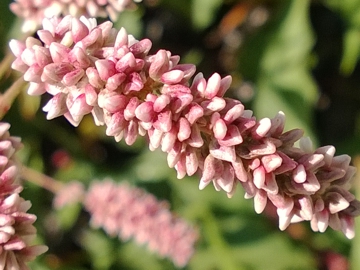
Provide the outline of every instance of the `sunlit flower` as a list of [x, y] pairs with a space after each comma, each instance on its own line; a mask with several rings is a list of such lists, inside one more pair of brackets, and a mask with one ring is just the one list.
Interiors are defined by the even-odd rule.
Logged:
[[94, 19], [76, 19], [69, 16], [62, 19], [43, 20], [44, 29], [37, 32], [41, 41], [29, 37], [24, 43], [12, 39], [10, 46], [16, 57], [12, 67], [24, 73], [24, 79], [30, 82], [29, 93], [38, 95], [47, 92], [53, 96], [44, 108], [48, 119], [63, 115], [74, 125], [78, 125], [84, 115], [91, 113], [97, 125], [106, 125], [106, 135], [115, 137], [117, 141], [123, 140], [129, 145], [133, 144], [139, 135], [148, 137], [150, 150], [160, 149], [167, 153], [168, 166], [176, 169], [178, 178], [198, 174], [200, 178], [199, 188], [203, 189], [212, 182], [216, 190], [224, 190], [230, 198], [240, 183], [246, 191], [246, 198], [254, 198], [256, 213], [262, 213], [269, 199], [278, 209], [280, 229], [284, 229], [292, 222], [310, 220], [315, 231], [323, 231], [329, 226], [343, 231], [348, 238], [353, 237], [354, 217], [360, 214], [360, 204], [349, 191], [349, 182], [354, 172], [349, 156], [334, 156], [335, 148], [331, 146], [323, 147], [313, 151], [304, 144], [301, 148], [293, 146], [303, 136], [303, 130], [296, 129], [284, 132], [285, 116], [281, 111], [273, 118], [256, 119], [250, 110], [246, 110], [241, 102], [224, 96], [232, 81], [230, 76], [221, 77], [217, 72], [207, 79], [200, 73], [196, 73], [195, 65], [179, 63], [180, 57], [161, 49], [154, 54], [149, 54], [152, 43], [147, 39], [137, 41], [123, 29], [117, 32], [109, 21], [97, 26]]
[[102, 227], [110, 236], [116, 236], [125, 241], [131, 238], [140, 245], [146, 244], [149, 249], [163, 257], [167, 257], [173, 261], [175, 265], [182, 267], [186, 265], [194, 252], [194, 245], [198, 236], [196, 230], [184, 220], [176, 216], [170, 212], [168, 204], [157, 200], [154, 196], [138, 188], [132, 187], [126, 184], [117, 184], [107, 178], [103, 181], [93, 182], [85, 196], [84, 203], [86, 209], [91, 215], [91, 224], [96, 228]]

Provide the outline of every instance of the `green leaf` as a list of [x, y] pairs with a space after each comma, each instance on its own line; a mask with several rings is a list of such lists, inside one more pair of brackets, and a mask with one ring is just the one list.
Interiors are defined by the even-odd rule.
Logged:
[[60, 225], [64, 230], [68, 230], [69, 229], [73, 226], [77, 219], [81, 209], [81, 205], [78, 203], [74, 203], [76, 204], [72, 204], [64, 206], [64, 207], [56, 212], [57, 214], [57, 218]]
[[88, 253], [94, 267], [93, 269], [100, 269], [102, 270], [109, 269], [116, 259], [116, 251], [113, 244], [109, 238], [109, 237], [105, 235], [99, 231], [95, 231], [87, 230], [80, 237], [80, 242], [83, 247]]
[[254, 102], [254, 109], [256, 117], [274, 117], [278, 111], [283, 111], [287, 118], [286, 129], [301, 128], [305, 130], [305, 134], [314, 138], [311, 128], [313, 107], [317, 97], [317, 87], [311, 75], [309, 65], [310, 55], [314, 42], [314, 38], [310, 24], [308, 15], [309, 1], [301, 0], [293, 0], [291, 1], [281, 1], [278, 9], [278, 13], [269, 24], [256, 34], [245, 46], [240, 58], [241, 68], [241, 72], [248, 78], [255, 81], [256, 85], [256, 96]]
[[345, 0], [341, 1], [335, 0], [328, 0], [324, 2], [329, 8], [336, 12], [341, 16], [344, 21], [345, 29], [343, 47], [343, 54], [340, 66], [340, 71], [345, 75], [350, 75], [353, 71], [359, 59], [360, 55], [360, 0]]
[[193, 0], [192, 3], [192, 18], [194, 26], [198, 29], [203, 29], [209, 26], [212, 22], [216, 12], [218, 8], [219, 8], [223, 1], [221, 0]]

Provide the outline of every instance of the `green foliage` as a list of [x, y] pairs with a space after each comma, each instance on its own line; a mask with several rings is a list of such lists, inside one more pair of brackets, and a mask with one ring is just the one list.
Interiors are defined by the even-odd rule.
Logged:
[[280, 1], [275, 17], [248, 42], [242, 52], [239, 63], [241, 72], [247, 77], [256, 82], [256, 97], [254, 101], [254, 105], [255, 115], [260, 118], [265, 117], [274, 117], [280, 109], [285, 113], [287, 120], [287, 129], [300, 128], [304, 129], [306, 136], [315, 137], [312, 131], [312, 120], [314, 104], [317, 98], [317, 89], [314, 80], [311, 76], [309, 62], [310, 55], [314, 41], [314, 36], [312, 32], [309, 20], [309, 1], [299, 0], [294, 1]]
[[343, 40], [343, 52], [342, 59], [340, 67], [341, 72], [345, 75], [350, 75], [353, 71], [359, 59], [360, 53], [360, 1], [356, 0], [346, 0], [342, 1], [334, 0], [326, 0], [325, 3], [330, 8], [336, 12], [340, 14], [344, 22], [345, 30]]

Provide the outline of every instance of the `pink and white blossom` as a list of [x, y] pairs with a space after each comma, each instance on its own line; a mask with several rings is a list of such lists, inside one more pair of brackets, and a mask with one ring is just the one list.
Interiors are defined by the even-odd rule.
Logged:
[[91, 215], [91, 224], [97, 228], [102, 227], [110, 236], [118, 236], [121, 240], [126, 241], [131, 238], [138, 244], [147, 246], [149, 250], [158, 254], [162, 257], [166, 257], [172, 260], [176, 266], [181, 267], [186, 265], [194, 252], [194, 246], [198, 237], [198, 233], [196, 229], [187, 222], [171, 213], [167, 203], [159, 201], [152, 195], [139, 188], [136, 188], [124, 183], [118, 184], [109, 179], [92, 182], [88, 192], [85, 194], [84, 203], [86, 209]]
[[351, 179], [355, 171], [348, 156], [335, 156], [335, 147], [327, 146], [312, 150], [303, 140], [300, 148], [293, 145], [304, 135], [300, 128], [284, 132], [285, 116], [281, 111], [273, 118], [256, 119], [250, 110], [246, 110], [241, 102], [224, 96], [232, 81], [230, 76], [221, 77], [217, 72], [207, 79], [190, 64], [179, 64], [180, 58], [162, 49], [150, 55], [151, 41], [147, 39], [137, 41], [123, 29], [117, 31], [110, 22], [97, 25], [95, 19], [78, 19], [67, 16], [62, 19], [44, 19], [43, 30], [38, 31], [39, 40], [30, 37], [23, 43], [12, 39], [9, 45], [16, 57], [12, 67], [24, 73], [24, 79], [30, 82], [29, 93], [38, 95], [46, 92], [53, 96], [44, 108], [48, 119], [63, 115], [75, 126], [79, 124], [83, 116], [92, 113], [96, 125], [106, 125], [106, 134], [113, 137], [118, 141], [123, 140], [131, 146], [139, 136], [147, 136], [150, 150], [159, 148], [166, 153], [169, 167], [176, 169], [178, 178], [196, 174], [200, 177], [199, 186], [201, 190], [211, 183], [217, 191], [224, 190], [230, 198], [239, 184], [246, 190], [245, 198], [254, 198], [255, 211], [261, 214], [269, 200], [278, 208], [280, 230], [285, 229], [290, 223], [308, 220], [315, 231], [323, 231], [329, 226], [343, 231], [348, 238], [354, 237], [354, 217], [360, 214], [359, 201], [349, 192]]

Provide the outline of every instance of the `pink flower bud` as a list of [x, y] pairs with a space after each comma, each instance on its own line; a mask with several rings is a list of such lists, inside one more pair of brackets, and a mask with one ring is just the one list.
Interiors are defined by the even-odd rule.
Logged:
[[135, 110], [135, 116], [141, 121], [146, 122], [150, 122], [154, 119], [155, 115], [155, 113], [153, 109], [153, 103], [151, 102], [142, 102]]
[[77, 18], [72, 18], [71, 23], [71, 29], [72, 37], [75, 43], [80, 41], [84, 38], [89, 34], [89, 30], [87, 26]]
[[208, 80], [206, 88], [204, 92], [204, 97], [207, 99], [212, 99], [216, 96], [218, 92], [220, 87], [221, 79], [220, 75], [218, 73], [214, 73]]

